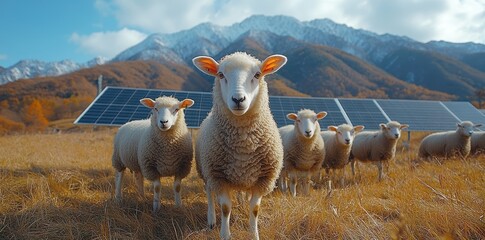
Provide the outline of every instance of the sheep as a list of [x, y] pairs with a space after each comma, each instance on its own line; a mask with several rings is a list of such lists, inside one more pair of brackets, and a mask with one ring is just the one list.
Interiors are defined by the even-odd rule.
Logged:
[[378, 181], [382, 180], [383, 176], [382, 164], [384, 163], [387, 172], [389, 161], [395, 157], [395, 154], [397, 142], [401, 135], [401, 130], [410, 126], [406, 124], [401, 124], [396, 121], [391, 121], [386, 124], [380, 123], [380, 130], [376, 131], [364, 131], [356, 134], [351, 149], [350, 159], [352, 171], [352, 174], [355, 175], [355, 170], [354, 170], [356, 162], [355, 160], [359, 160], [363, 162], [372, 162], [377, 165], [378, 171]]
[[305, 194], [309, 194], [310, 179], [313, 174], [320, 171], [325, 154], [325, 149], [323, 140], [320, 134], [320, 126], [318, 120], [322, 119], [328, 114], [325, 112], [319, 112], [317, 115], [314, 111], [307, 109], [302, 109], [297, 114], [293, 113], [287, 114], [287, 118], [294, 121], [294, 124], [281, 127], [279, 130], [282, 140], [284, 152], [283, 169], [279, 181], [282, 192], [286, 191], [286, 177], [290, 178], [290, 191], [292, 196], [296, 197], [296, 187], [298, 178], [303, 178], [303, 189]]
[[483, 132], [475, 132], [472, 134], [471, 141], [471, 153], [476, 154], [485, 153], [485, 132], [481, 131]]
[[[325, 157], [322, 166], [325, 170], [328, 176], [330, 169], [334, 176], [335, 171], [340, 170], [340, 183], [342, 187], [344, 184], [345, 167], [349, 162], [349, 158], [352, 146], [354, 139], [356, 133], [361, 132], [364, 128], [364, 126], [360, 125], [353, 127], [347, 124], [342, 124], [338, 126], [328, 126], [328, 131], [322, 131], [320, 134], [324, 141], [325, 149]], [[331, 180], [328, 185], [331, 186]]]
[[201, 71], [215, 78], [213, 89], [213, 106], [210, 113], [201, 124], [196, 142], [196, 165], [199, 176], [204, 180], [208, 204], [208, 227], [212, 229], [215, 225], [216, 221], [214, 205], [214, 195], [218, 199], [222, 210], [220, 235], [222, 239], [230, 238], [229, 222], [232, 204], [231, 197], [232, 191], [244, 191], [250, 195], [250, 229], [254, 239], [259, 239], [257, 222], [262, 197], [273, 190], [276, 180], [282, 168], [283, 150], [277, 127], [269, 108], [269, 100], [267, 84], [264, 80], [264, 76], [275, 72], [283, 66], [287, 60], [285, 56], [279, 55], [271, 55], [262, 62], [244, 52], [237, 52], [221, 58], [220, 64], [210, 57], [204, 56], [195, 57], [192, 62]]
[[447, 158], [457, 156], [466, 159], [470, 153], [471, 147], [471, 138], [473, 131], [473, 127], [480, 127], [482, 124], [474, 124], [469, 121], [464, 121], [460, 123], [457, 123], [457, 127], [455, 131], [450, 131], [433, 133], [425, 137], [421, 142], [419, 148], [418, 157], [419, 159], [442, 158]]
[[160, 177], [174, 176], [174, 182], [173, 187], [176, 206], [181, 206], [181, 200], [180, 194], [181, 186], [181, 180], [190, 173], [193, 156], [192, 140], [185, 121], [183, 109], [190, 107], [195, 103], [190, 98], [179, 102], [176, 98], [163, 96], [153, 100], [149, 98], [144, 98], [140, 100], [141, 104], [151, 109], [151, 115], [149, 119], [131, 121], [121, 126], [116, 135], [114, 141], [114, 148], [112, 158], [112, 164], [116, 171], [115, 184], [115, 199], [121, 201], [122, 195], [121, 188], [123, 175], [126, 168], [132, 170], [135, 174], [137, 188], [140, 195], [144, 195], [143, 186], [143, 182], [144, 178], [152, 181], [154, 190], [153, 209], [154, 212], [160, 209], [160, 194], [161, 188]]

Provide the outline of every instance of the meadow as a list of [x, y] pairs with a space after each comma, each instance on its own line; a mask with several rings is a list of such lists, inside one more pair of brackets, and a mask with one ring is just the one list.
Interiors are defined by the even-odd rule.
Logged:
[[[218, 224], [214, 230], [207, 230], [206, 225], [207, 204], [202, 181], [197, 175], [194, 164], [191, 174], [182, 183], [182, 208], [175, 208], [172, 191], [172, 179], [162, 179], [162, 207], [159, 212], [152, 214], [152, 195], [149, 182], [145, 181], [145, 193], [143, 197], [137, 195], [132, 174], [125, 174], [124, 189], [124, 200], [120, 205], [114, 201], [114, 171], [111, 165], [112, 142], [116, 129], [103, 129], [71, 133], [49, 134], [21, 134], [0, 137], [0, 239], [219, 239], [220, 210], [217, 209]], [[415, 158], [417, 145], [424, 134], [413, 133], [409, 151], [404, 149], [400, 143], [395, 161], [391, 162], [388, 176], [381, 182], [377, 182], [377, 171], [375, 165], [360, 165], [360, 176], [352, 178], [348, 167], [345, 186], [336, 185], [331, 194], [327, 194], [326, 184], [317, 184], [308, 196], [299, 195], [295, 198], [277, 191], [263, 198], [259, 226], [261, 239], [485, 239], [485, 156], [473, 156], [466, 160], [454, 159], [438, 162], [418, 162]], [[248, 205], [235, 200], [231, 220], [232, 239], [249, 239]]]

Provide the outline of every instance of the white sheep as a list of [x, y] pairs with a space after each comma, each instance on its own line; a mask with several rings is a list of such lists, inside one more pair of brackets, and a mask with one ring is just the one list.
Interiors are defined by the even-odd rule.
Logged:
[[271, 55], [262, 62], [243, 52], [236, 52], [221, 59], [220, 64], [210, 57], [200, 56], [193, 59], [194, 65], [203, 72], [216, 78], [213, 89], [213, 106], [210, 113], [201, 125], [196, 144], [196, 161], [198, 173], [204, 180], [208, 201], [208, 228], [213, 228], [216, 222], [214, 203], [214, 194], [222, 208], [220, 237], [224, 239], [230, 238], [229, 222], [232, 204], [231, 195], [233, 191], [243, 191], [250, 194], [250, 227], [253, 238], [259, 239], [257, 223], [261, 199], [265, 195], [273, 190], [276, 179], [281, 171], [283, 155], [282, 145], [276, 124], [269, 108], [269, 101], [267, 84], [264, 80], [264, 76], [275, 72], [287, 62], [286, 57], [279, 55]]
[[406, 124], [401, 124], [396, 121], [391, 121], [386, 124], [380, 123], [380, 130], [376, 131], [364, 131], [356, 134], [351, 149], [350, 160], [351, 162], [352, 174], [355, 175], [355, 170], [354, 170], [356, 162], [355, 160], [359, 160], [363, 162], [372, 162], [377, 165], [378, 171], [378, 181], [382, 180], [383, 176], [383, 171], [382, 166], [384, 163], [387, 173], [389, 161], [393, 159], [394, 160], [397, 142], [401, 135], [401, 129], [410, 127]]
[[471, 138], [473, 131], [473, 127], [480, 127], [482, 124], [474, 124], [469, 121], [464, 121], [460, 123], [457, 123], [457, 127], [455, 131], [450, 131], [433, 133], [425, 137], [421, 142], [419, 148], [418, 157], [421, 159], [427, 159], [435, 157], [438, 158], [442, 157], [445, 158], [456, 156], [466, 159], [470, 152], [471, 148]]
[[478, 154], [485, 153], [485, 132], [481, 131], [482, 132], [475, 132], [472, 134], [471, 141], [471, 153], [476, 154]]
[[175, 198], [175, 202], [177, 206], [181, 205], [180, 191], [181, 185], [181, 180], [187, 176], [190, 172], [193, 156], [193, 152], [191, 136], [186, 126], [183, 109], [187, 108], [193, 105], [194, 101], [190, 99], [186, 99], [180, 102], [176, 98], [163, 96], [164, 97], [158, 97], [155, 101], [149, 98], [144, 98], [140, 100], [143, 105], [151, 109], [151, 115], [149, 119], [139, 120], [129, 122], [120, 127], [114, 139], [114, 149], [112, 159], [112, 164], [116, 171], [115, 192], [115, 198], [119, 201], [122, 197], [121, 186], [125, 167], [135, 172], [136, 182], [139, 194], [143, 195], [143, 179], [145, 178], [153, 182], [154, 191], [153, 210], [156, 211], [160, 208], [160, 194], [161, 188], [160, 177], [174, 176], [174, 182], [173, 187]]
[[[322, 166], [325, 170], [328, 175], [331, 169], [333, 175], [335, 175], [335, 171], [339, 171], [340, 183], [342, 187], [344, 184], [345, 167], [349, 162], [349, 158], [352, 146], [354, 139], [356, 133], [361, 132], [364, 128], [364, 126], [360, 125], [353, 127], [348, 124], [342, 124], [338, 126], [328, 126], [328, 131], [323, 131], [320, 133], [324, 141], [325, 147], [325, 156], [324, 161]], [[334, 177], [330, 177], [329, 181], [330, 180]]]
[[311, 176], [320, 170], [325, 156], [325, 149], [323, 140], [320, 134], [320, 126], [318, 120], [322, 119], [328, 114], [325, 112], [320, 112], [317, 114], [313, 111], [308, 109], [304, 109], [294, 113], [288, 113], [287, 118], [294, 121], [294, 125], [289, 125], [279, 128], [279, 132], [281, 136], [283, 145], [284, 153], [283, 169], [279, 179], [280, 187], [282, 191], [286, 191], [286, 178], [288, 177], [290, 181], [290, 191], [292, 196], [296, 197], [296, 187], [298, 179], [301, 177], [304, 193], [309, 194], [310, 180]]

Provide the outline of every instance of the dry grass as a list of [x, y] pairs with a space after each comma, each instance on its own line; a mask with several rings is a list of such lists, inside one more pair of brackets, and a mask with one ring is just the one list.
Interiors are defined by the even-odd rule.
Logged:
[[[142, 198], [137, 196], [132, 177], [127, 173], [124, 187], [125, 199], [120, 206], [113, 201], [114, 186], [114, 176], [111, 164], [113, 129], [81, 133], [4, 136], [0, 138], [0, 239], [218, 239], [218, 227], [212, 231], [205, 229], [207, 204], [201, 181], [194, 170], [183, 182], [182, 196], [184, 207], [180, 209], [175, 208], [171, 188], [172, 179], [163, 179], [162, 210], [152, 215], [151, 208], [152, 195], [149, 191], [149, 182], [144, 183], [148, 193]], [[395, 162], [391, 163], [389, 176], [383, 182], [377, 182], [377, 171], [374, 166], [361, 166], [361, 176], [353, 180], [347, 176], [347, 185], [334, 190], [331, 196], [326, 199], [326, 190], [321, 188], [313, 190], [309, 196], [294, 198], [275, 192], [263, 198], [259, 227], [261, 239], [485, 239], [485, 157], [473, 157], [467, 161], [450, 160], [439, 163], [416, 163], [412, 161], [417, 143], [424, 134], [414, 134], [410, 154], [404, 151], [399, 153]], [[248, 206], [235, 202], [231, 223], [232, 233], [235, 239], [248, 239]]]

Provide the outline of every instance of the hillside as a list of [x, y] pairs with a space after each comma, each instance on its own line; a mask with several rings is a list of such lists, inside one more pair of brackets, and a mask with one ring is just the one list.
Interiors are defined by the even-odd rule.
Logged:
[[472, 67], [482, 72], [485, 72], [485, 52], [481, 52], [481, 53], [470, 54], [463, 57], [462, 61]]
[[453, 58], [448, 57], [438, 53], [426, 51], [415, 50], [406, 48], [403, 48], [388, 55], [380, 65], [386, 71], [398, 78], [417, 85], [433, 90], [456, 95], [462, 100], [466, 100], [474, 96], [474, 89], [485, 87], [485, 72], [481, 72]]

